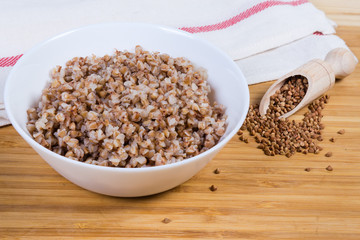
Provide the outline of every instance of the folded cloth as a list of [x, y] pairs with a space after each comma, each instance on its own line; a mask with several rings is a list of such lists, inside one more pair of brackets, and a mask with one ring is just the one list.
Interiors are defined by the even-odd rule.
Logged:
[[341, 38], [334, 35], [322, 35], [318, 33], [300, 39], [279, 47], [242, 59], [236, 61], [236, 62], [246, 77], [249, 84], [253, 84], [263, 82], [269, 80], [274, 80], [279, 78], [302, 65], [314, 59], [325, 59], [326, 55], [333, 49], [340, 47], [349, 49]]
[[[144, 22], [167, 25], [192, 33], [213, 43], [226, 52], [239, 66], [250, 84], [276, 79], [313, 58], [324, 58], [327, 52], [337, 47], [346, 47], [345, 43], [339, 38], [333, 35], [335, 31], [335, 24], [327, 18], [323, 12], [317, 9], [306, 0], [286, 0], [282, 1], [270, 0], [199, 0], [195, 1], [189, 0], [178, 1], [156, 0], [152, 1], [142, 0], [135, 1], [131, 0], [105, 0], [101, 1], [95, 0], [80, 1], [60, 0], [49, 1], [43, 0], [19, 0], [15, 1], [5, 0], [0, 3], [0, 22], [5, 23], [0, 30], [0, 87], [2, 88], [8, 72], [25, 51], [35, 44], [49, 37], [74, 28], [96, 23], [120, 21], [125, 22]], [[0, 106], [0, 125], [6, 123], [2, 119], [6, 119], [2, 105]], [[0, 104], [3, 102], [3, 91], [0, 90]]]

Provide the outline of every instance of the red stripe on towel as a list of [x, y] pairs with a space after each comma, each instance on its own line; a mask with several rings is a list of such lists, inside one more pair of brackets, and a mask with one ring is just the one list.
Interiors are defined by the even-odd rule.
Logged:
[[185, 31], [186, 31], [190, 33], [194, 33], [207, 32], [219, 30], [227, 28], [234, 25], [239, 22], [266, 9], [274, 6], [287, 5], [294, 6], [298, 6], [303, 4], [308, 3], [308, 0], [300, 0], [288, 2], [280, 1], [275, 1], [271, 0], [269, 1], [263, 2], [256, 5], [244, 11], [229, 19], [215, 24], [196, 27], [183, 27], [178, 29]]
[[317, 31], [313, 33], [313, 35], [317, 35], [321, 36], [325, 34], [321, 33], [323, 32]]
[[20, 54], [20, 55], [8, 57], [0, 58], [0, 67], [11, 67], [15, 65], [16, 63], [20, 58], [23, 54]]

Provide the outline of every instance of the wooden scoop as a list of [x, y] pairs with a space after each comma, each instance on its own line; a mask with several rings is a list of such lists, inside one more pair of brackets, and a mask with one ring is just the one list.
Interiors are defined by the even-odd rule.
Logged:
[[260, 103], [259, 109], [260, 115], [265, 115], [270, 103], [270, 98], [276, 91], [280, 89], [287, 79], [292, 76], [299, 75], [304, 76], [308, 81], [308, 88], [304, 97], [300, 103], [295, 108], [279, 117], [280, 118], [285, 118], [290, 116], [300, 109], [307, 105], [333, 87], [335, 83], [335, 77], [340, 79], [345, 77], [354, 71], [357, 61], [349, 50], [342, 48], [335, 48], [326, 55], [325, 61], [318, 59], [313, 60], [307, 63], [279, 79], [270, 87], [263, 97]]

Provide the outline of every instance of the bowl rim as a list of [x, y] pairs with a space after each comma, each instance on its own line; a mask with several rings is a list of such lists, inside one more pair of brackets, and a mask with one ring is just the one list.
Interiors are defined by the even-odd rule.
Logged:
[[[10, 80], [21, 64], [29, 58], [30, 58], [33, 53], [48, 43], [56, 40], [64, 36], [69, 35], [75, 32], [82, 31], [88, 29], [104, 26], [109, 26], [113, 25], [118, 27], [130, 25], [137, 27], [149, 27], [157, 30], [170, 32], [199, 42], [205, 45], [225, 58], [234, 69], [237, 75], [244, 80], [245, 85], [247, 86], [246, 79], [239, 67], [236, 64], [225, 52], [218, 47], [204, 39], [192, 34], [176, 28], [163, 25], [138, 22], [106, 22], [104, 23], [92, 24], [80, 27], [58, 34], [38, 43], [28, 50], [23, 55], [14, 66], [11, 70], [5, 82], [4, 95], [5, 110], [12, 125], [16, 130], [26, 141], [30, 146], [38, 148], [56, 159], [87, 168], [100, 169], [111, 172], [138, 172], [159, 171], [178, 167], [189, 164], [203, 158], [213, 152], [219, 151], [236, 133], [243, 123], [245, 119], [248, 110], [250, 97], [248, 86], [245, 90], [244, 104], [247, 110], [241, 117], [231, 132], [226, 137], [222, 139], [213, 147], [193, 157], [185, 159], [181, 161], [169, 164], [158, 166], [135, 168], [129, 168], [113, 167], [94, 165], [74, 160], [58, 154], [46, 148], [37, 142], [26, 133], [18, 123], [12, 113], [9, 103], [10, 94], [8, 89], [10, 85]], [[50, 164], [48, 160], [44, 159], [44, 160]]]

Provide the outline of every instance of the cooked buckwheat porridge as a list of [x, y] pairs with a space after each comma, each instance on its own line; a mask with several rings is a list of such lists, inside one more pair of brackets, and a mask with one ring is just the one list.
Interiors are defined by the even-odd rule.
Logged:
[[217, 103], [211, 104], [208, 97], [210, 87], [207, 81], [207, 72], [203, 69], [197, 68], [188, 60], [184, 58], [173, 58], [168, 55], [143, 50], [140, 46], [135, 46], [135, 53], [124, 51], [115, 51], [114, 55], [80, 57], [76, 57], [66, 63], [66, 67], [56, 66], [51, 72], [51, 80], [48, 87], [43, 90], [40, 101], [37, 107], [31, 108], [27, 110], [28, 118], [27, 129], [35, 140], [43, 146], [59, 154], [74, 160], [96, 165], [129, 168], [164, 165], [180, 161], [192, 157], [213, 147], [225, 133], [226, 125], [226, 119], [223, 106]]

